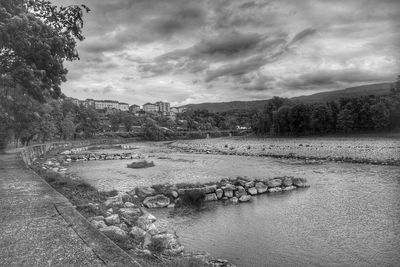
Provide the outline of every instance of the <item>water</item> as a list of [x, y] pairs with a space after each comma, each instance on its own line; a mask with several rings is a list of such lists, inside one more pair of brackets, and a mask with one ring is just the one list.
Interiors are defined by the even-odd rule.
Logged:
[[254, 197], [252, 202], [238, 205], [215, 203], [208, 204], [200, 211], [184, 215], [165, 209], [151, 211], [157, 217], [159, 226], [175, 230], [184, 246], [189, 250], [210, 252], [217, 257], [227, 259], [239, 266], [400, 266], [400, 167], [353, 164], [343, 164], [328, 162], [317, 164], [303, 164], [305, 162], [249, 157], [186, 154], [165, 151], [164, 153], [149, 152], [150, 158], [154, 160], [157, 167], [139, 170], [124, 168], [128, 161], [109, 161], [87, 162], [74, 164], [71, 169], [96, 186], [128, 190], [137, 185], [150, 185], [155, 183], [218, 180], [222, 178], [239, 175], [253, 177], [271, 177], [281, 175], [291, 175], [308, 178], [311, 188], [282, 193], [266, 194]]

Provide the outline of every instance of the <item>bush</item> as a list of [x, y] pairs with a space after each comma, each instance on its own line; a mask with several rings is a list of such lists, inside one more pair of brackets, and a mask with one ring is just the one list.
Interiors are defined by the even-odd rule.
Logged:
[[134, 162], [131, 163], [126, 166], [129, 168], [144, 168], [153, 167], [155, 166], [154, 162], [149, 162], [145, 160], [144, 161]]
[[187, 189], [189, 190], [185, 190], [183, 195], [180, 197], [180, 201], [177, 204], [180, 206], [189, 206], [200, 207], [202, 204], [205, 198], [205, 194], [202, 190], [196, 189]]

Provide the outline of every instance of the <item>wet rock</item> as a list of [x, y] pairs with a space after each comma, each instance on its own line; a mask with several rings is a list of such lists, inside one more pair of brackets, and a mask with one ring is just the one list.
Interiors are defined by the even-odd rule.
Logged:
[[250, 201], [251, 197], [250, 195], [242, 195], [239, 199], [240, 202], [246, 202]]
[[256, 188], [254, 187], [252, 187], [248, 189], [248, 193], [251, 195], [257, 195], [258, 192]]
[[126, 232], [129, 232], [129, 228], [127, 224], [125, 223], [121, 223], [117, 226]]
[[221, 190], [220, 188], [216, 190], [216, 195], [218, 199], [221, 199], [223, 197], [223, 193], [224, 193], [222, 189]]
[[238, 186], [236, 187], [237, 191], [236, 190], [235, 195], [238, 199], [239, 198], [244, 195], [247, 195], [247, 193], [244, 187], [240, 186]]
[[174, 190], [174, 191], [171, 192], [171, 195], [175, 198], [177, 198], [179, 196], [178, 192]]
[[[136, 195], [142, 198], [150, 196], [155, 194], [156, 193], [155, 189], [154, 189], [150, 187], [140, 187], [136, 189]], [[131, 195], [131, 192], [130, 193]]]
[[285, 187], [292, 186], [293, 182], [291, 177], [284, 177], [282, 181], [282, 183]]
[[281, 192], [282, 190], [282, 188], [280, 187], [272, 187], [274, 188], [270, 188], [269, 187], [268, 192], [272, 193], [277, 192]]
[[232, 197], [231, 199], [232, 203], [237, 204], [239, 200], [237, 197]]
[[152, 224], [150, 224], [147, 230], [147, 234], [148, 233], [153, 236], [154, 235], [159, 234], [159, 230], [158, 229], [153, 222]]
[[224, 192], [224, 196], [229, 198], [233, 197], [233, 193], [234, 193], [231, 187], [224, 187], [223, 192]]
[[165, 254], [170, 255], [178, 255], [182, 253], [184, 249], [182, 245], [180, 244], [176, 235], [169, 233], [165, 233], [163, 234], [159, 234], [152, 236], [151, 241], [151, 243], [158, 244], [158, 246], [161, 246], [160, 250]]
[[282, 185], [282, 180], [280, 179], [276, 179], [278, 178], [270, 180], [267, 181], [267, 185], [269, 188], [278, 187]]
[[288, 187], [284, 187], [283, 190], [284, 191], [289, 191], [297, 188], [294, 186], [286, 186]]
[[251, 182], [246, 182], [244, 186], [246, 189], [249, 188], [254, 187], [254, 181], [249, 181]]
[[175, 208], [175, 204], [173, 203], [171, 204], [170, 204], [166, 207], [169, 208]]
[[257, 182], [255, 185], [255, 189], [256, 188], [258, 193], [261, 194], [267, 192], [268, 188], [265, 184], [261, 182]]
[[95, 217], [91, 217], [88, 219], [91, 223], [91, 221], [104, 221], [105, 217], [104, 219], [104, 216], [93, 216]]
[[133, 239], [137, 240], [141, 240], [145, 237], [146, 233], [147, 232], [142, 229], [136, 226], [134, 226], [129, 233], [129, 234]]
[[126, 232], [120, 228], [116, 226], [108, 226], [104, 227], [99, 229], [99, 230], [112, 240], [116, 240], [121, 241], [128, 239], [126, 238], [128, 237]]
[[153, 196], [145, 198], [143, 202], [144, 206], [148, 208], [161, 208], [166, 207], [170, 204], [170, 200], [169, 198], [165, 196], [160, 194], [160, 195]]
[[102, 228], [107, 227], [107, 226], [104, 221], [100, 220], [102, 221], [98, 220], [93, 220], [92, 219], [91, 224], [97, 228], [98, 229]]
[[310, 186], [305, 178], [293, 178], [292, 181], [294, 186], [302, 188], [307, 187], [309, 187]]
[[154, 224], [152, 223], [156, 221], [156, 218], [152, 215], [148, 213], [147, 213], [141, 216], [137, 219], [137, 226], [146, 231], [150, 230], [150, 229], [154, 228], [153, 226]]
[[105, 218], [104, 221], [105, 221], [107, 225], [115, 225], [120, 223], [120, 219], [118, 215], [119, 214], [114, 214], [112, 215], [111, 215]]
[[211, 194], [206, 194], [204, 200], [205, 201], [214, 201], [218, 200], [217, 195], [214, 193], [209, 193]]

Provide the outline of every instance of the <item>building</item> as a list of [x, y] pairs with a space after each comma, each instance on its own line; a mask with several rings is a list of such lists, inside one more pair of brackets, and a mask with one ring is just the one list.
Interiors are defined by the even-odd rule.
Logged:
[[143, 105], [143, 109], [145, 112], [149, 112], [154, 113], [158, 112], [159, 110], [158, 106], [155, 104], [149, 103], [147, 103]]
[[120, 102], [119, 103], [119, 110], [124, 111], [128, 111], [129, 109], [129, 105], [128, 103]]
[[175, 114], [182, 113], [187, 110], [186, 109], [185, 107], [171, 107], [170, 110], [171, 111], [175, 113]]
[[135, 104], [134, 104], [129, 107], [129, 111], [133, 113], [136, 113], [140, 111], [140, 106]]
[[95, 109], [100, 109], [98, 110], [107, 109], [120, 109], [118, 101], [110, 100], [95, 100]]
[[165, 114], [170, 111], [170, 103], [166, 102], [159, 101], [155, 103], [158, 107], [158, 111], [164, 114]]

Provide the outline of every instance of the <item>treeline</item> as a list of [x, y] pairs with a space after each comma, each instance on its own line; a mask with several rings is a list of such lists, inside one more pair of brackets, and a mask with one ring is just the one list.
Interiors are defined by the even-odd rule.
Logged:
[[354, 133], [366, 131], [378, 131], [391, 130], [400, 127], [400, 98], [399, 89], [393, 89], [390, 95], [382, 96], [365, 96], [350, 98], [342, 98], [337, 101], [331, 101], [324, 103], [312, 104], [294, 103], [287, 99], [283, 98], [275, 97], [268, 102], [263, 111], [256, 114], [253, 118], [253, 123], [252, 128], [255, 133], [261, 135], [269, 134], [278, 136], [335, 133]]

